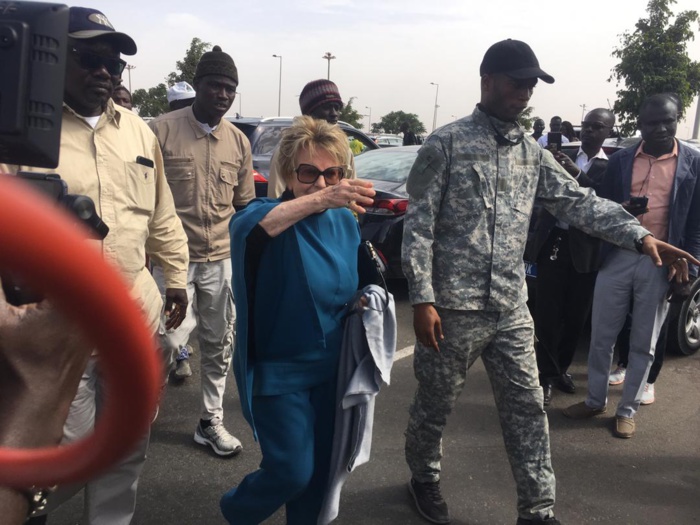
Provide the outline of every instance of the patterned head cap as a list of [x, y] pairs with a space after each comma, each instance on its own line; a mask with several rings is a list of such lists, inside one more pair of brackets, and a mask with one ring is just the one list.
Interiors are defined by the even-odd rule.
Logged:
[[299, 100], [301, 111], [303, 115], [309, 115], [317, 108], [323, 104], [329, 102], [337, 102], [342, 105], [343, 103], [337, 85], [331, 81], [324, 79], [320, 79], [307, 83], [304, 87], [300, 95]]

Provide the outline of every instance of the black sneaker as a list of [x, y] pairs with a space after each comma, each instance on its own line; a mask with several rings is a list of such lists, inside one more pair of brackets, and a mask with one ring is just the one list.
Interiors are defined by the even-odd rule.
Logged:
[[422, 483], [418, 482], [412, 478], [408, 485], [408, 489], [414, 500], [419, 514], [432, 523], [441, 524], [449, 524], [451, 521], [447, 505], [442, 496], [440, 490], [439, 481]]
[[554, 516], [547, 518], [539, 518], [527, 519], [519, 517], [515, 525], [561, 525], [560, 521], [555, 518]]

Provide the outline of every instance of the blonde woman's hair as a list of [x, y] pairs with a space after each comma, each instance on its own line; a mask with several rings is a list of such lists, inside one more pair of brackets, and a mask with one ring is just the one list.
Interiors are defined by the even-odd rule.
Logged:
[[307, 150], [313, 158], [319, 149], [327, 153], [337, 161], [337, 165], [345, 168], [346, 178], [349, 174], [350, 151], [348, 137], [337, 125], [333, 125], [324, 120], [315, 119], [309, 116], [294, 117], [293, 125], [284, 131], [279, 146], [276, 162], [277, 172], [281, 174], [286, 184], [294, 180], [297, 163], [297, 157], [302, 150]]

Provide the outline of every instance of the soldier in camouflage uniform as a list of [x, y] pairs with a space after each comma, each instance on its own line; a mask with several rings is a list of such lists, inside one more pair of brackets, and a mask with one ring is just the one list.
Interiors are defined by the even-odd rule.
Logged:
[[491, 382], [518, 495], [518, 524], [559, 524], [554, 517], [555, 479], [551, 464], [548, 429], [533, 344], [533, 324], [527, 308], [523, 256], [531, 211], [535, 199], [554, 215], [584, 231], [626, 248], [643, 250], [659, 264], [689, 255], [657, 240], [618, 204], [598, 198], [591, 190], [580, 188], [548, 151], [526, 136], [515, 120], [527, 106], [538, 78], [552, 84], [554, 79], [541, 70], [532, 49], [523, 42], [508, 40], [492, 45], [481, 64], [481, 102], [471, 115], [439, 129], [426, 140], [410, 173], [407, 188], [410, 197], [403, 240], [403, 268], [408, 280], [417, 340], [414, 363], [418, 387], [412, 406], [406, 436], [406, 458], [413, 475], [408, 487], [421, 514], [433, 523], [449, 523], [450, 516], [439, 489], [441, 438], [446, 419], [462, 389], [469, 366], [481, 355]]

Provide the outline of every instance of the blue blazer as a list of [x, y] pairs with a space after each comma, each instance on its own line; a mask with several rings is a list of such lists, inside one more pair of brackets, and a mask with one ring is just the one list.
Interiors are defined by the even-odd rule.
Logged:
[[[678, 141], [678, 160], [674, 180], [669, 213], [669, 230], [668, 243], [681, 248], [699, 259], [700, 255], [700, 152]], [[597, 192], [599, 196], [613, 200], [619, 203], [629, 201], [630, 197], [634, 156], [640, 144], [636, 144], [613, 154], [609, 160], [605, 176]], [[697, 275], [697, 268], [692, 264], [690, 270], [693, 275]]]

